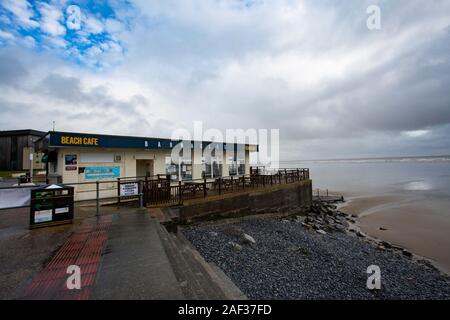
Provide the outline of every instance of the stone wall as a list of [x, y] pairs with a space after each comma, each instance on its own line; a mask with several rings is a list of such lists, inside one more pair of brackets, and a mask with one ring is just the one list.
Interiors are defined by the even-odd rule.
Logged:
[[176, 214], [179, 215], [180, 223], [188, 223], [200, 220], [211, 220], [223, 218], [229, 218], [255, 214], [264, 213], [272, 213], [276, 212], [291, 211], [300, 214], [306, 211], [312, 204], [312, 180], [306, 180], [289, 184], [274, 186], [263, 189], [234, 194], [227, 194], [211, 198], [185, 202], [182, 206], [166, 210], [176, 211]]

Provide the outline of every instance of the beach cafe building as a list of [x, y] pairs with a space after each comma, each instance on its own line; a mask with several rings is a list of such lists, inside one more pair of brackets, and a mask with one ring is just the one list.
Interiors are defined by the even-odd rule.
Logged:
[[[202, 141], [190, 141], [190, 158], [183, 157], [177, 163], [173, 163], [171, 155], [172, 149], [180, 143], [188, 143], [169, 139], [126, 136], [91, 134], [50, 131], [36, 142], [35, 151], [44, 153], [44, 160], [49, 183], [62, 183], [67, 184], [117, 180], [129, 178], [162, 176], [174, 182], [207, 178], [244, 175], [250, 173], [250, 152], [258, 152], [258, 145], [227, 143], [219, 144], [219, 148], [223, 148], [223, 156], [222, 160], [217, 160], [205, 161], [206, 148], [216, 147], [214, 143]], [[92, 185], [86, 184], [76, 185], [76, 198], [80, 200], [92, 198]], [[103, 191], [111, 190], [111, 197], [117, 192], [117, 182], [109, 186], [106, 182], [102, 187]], [[223, 159], [228, 159], [225, 163]]]

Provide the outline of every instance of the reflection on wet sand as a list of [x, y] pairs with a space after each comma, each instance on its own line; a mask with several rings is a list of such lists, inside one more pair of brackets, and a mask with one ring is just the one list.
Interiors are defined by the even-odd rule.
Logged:
[[358, 216], [359, 227], [369, 235], [388, 241], [406, 248], [421, 256], [428, 258], [440, 269], [450, 274], [450, 228], [450, 213], [448, 209], [450, 205], [450, 199], [441, 199], [422, 196], [403, 194], [390, 194], [386, 195], [349, 197], [349, 201], [341, 207], [342, 211]]

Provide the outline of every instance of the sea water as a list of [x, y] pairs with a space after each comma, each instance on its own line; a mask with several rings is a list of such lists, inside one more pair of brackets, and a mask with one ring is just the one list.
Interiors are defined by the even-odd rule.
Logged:
[[280, 163], [280, 167], [290, 168], [295, 167], [310, 168], [310, 176], [313, 182], [313, 188], [323, 190], [327, 189], [331, 191], [362, 195], [393, 193], [401, 193], [413, 196], [423, 196], [450, 200], [450, 157], [410, 157], [406, 158], [388, 158], [366, 159], [300, 161], [285, 161]]

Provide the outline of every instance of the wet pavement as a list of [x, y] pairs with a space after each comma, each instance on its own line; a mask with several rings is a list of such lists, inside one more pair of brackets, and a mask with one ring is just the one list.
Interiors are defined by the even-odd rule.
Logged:
[[[0, 299], [183, 299], [182, 295], [168, 259], [155, 228], [155, 221], [149, 215], [147, 211], [134, 208], [102, 207], [101, 217], [95, 217], [95, 208], [76, 207], [75, 220], [73, 224], [28, 230], [29, 209], [0, 211]], [[68, 276], [67, 267], [71, 265], [79, 265], [81, 273], [81, 289], [68, 290], [66, 284]]]
[[156, 222], [146, 213], [137, 213], [114, 215], [112, 223], [108, 231], [108, 240], [105, 252], [95, 286], [93, 290], [92, 299], [183, 299], [181, 291], [156, 229]]

